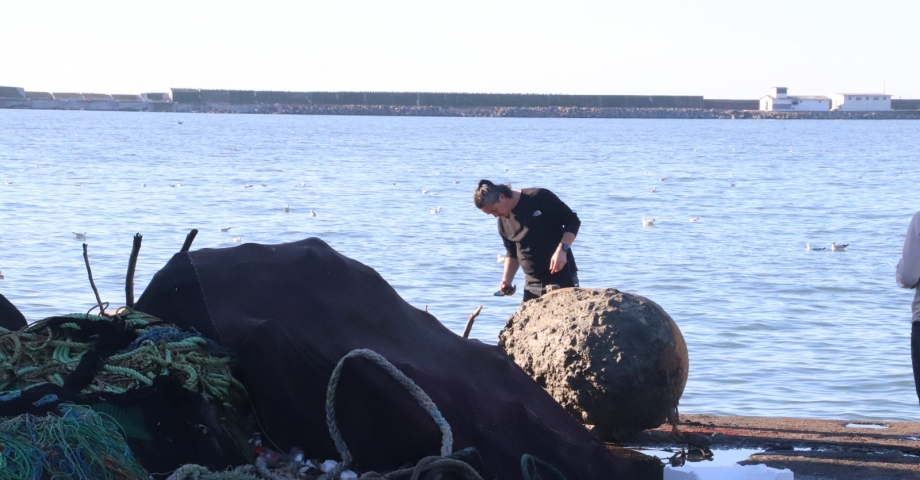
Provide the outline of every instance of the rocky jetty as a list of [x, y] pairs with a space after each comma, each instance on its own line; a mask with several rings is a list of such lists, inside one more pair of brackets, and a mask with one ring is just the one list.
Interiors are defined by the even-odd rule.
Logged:
[[324, 115], [401, 116], [470, 117], [566, 118], [638, 118], [661, 119], [868, 119], [920, 119], [920, 110], [896, 110], [881, 112], [781, 112], [750, 110], [735, 110], [692, 108], [637, 108], [565, 107], [469, 107], [366, 105], [298, 105], [276, 104], [194, 104], [170, 103], [170, 111], [193, 113], [242, 113]]
[[564, 408], [584, 424], [591, 425], [600, 438], [624, 440], [642, 430], [659, 426], [672, 414], [676, 414], [676, 407], [687, 380], [689, 362], [687, 348], [680, 330], [668, 314], [656, 303], [644, 297], [611, 289], [575, 289], [559, 290], [526, 303], [510, 317], [499, 337], [499, 345]]

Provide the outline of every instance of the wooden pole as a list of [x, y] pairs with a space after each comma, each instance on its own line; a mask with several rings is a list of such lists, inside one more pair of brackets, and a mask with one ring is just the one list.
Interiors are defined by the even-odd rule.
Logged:
[[198, 232], [198, 229], [192, 229], [187, 236], [185, 241], [180, 251], [182, 253], [188, 252]]
[[473, 325], [475, 319], [481, 311], [483, 307], [480, 305], [475, 312], [470, 315], [467, 321], [463, 334], [463, 338], [468, 338]]
[[137, 261], [142, 240], [142, 235], [138, 232], [134, 237], [132, 251], [129, 260], [128, 269], [126, 277], [125, 289], [126, 295], [126, 301], [125, 305], [130, 308], [134, 308], [134, 277]]
[[98, 305], [100, 309], [100, 315], [104, 315], [105, 313], [104, 307], [97, 288], [94, 282], [92, 274], [88, 257], [88, 245], [85, 243], [83, 243], [83, 254], [88, 275], [90, 283], [96, 298]]

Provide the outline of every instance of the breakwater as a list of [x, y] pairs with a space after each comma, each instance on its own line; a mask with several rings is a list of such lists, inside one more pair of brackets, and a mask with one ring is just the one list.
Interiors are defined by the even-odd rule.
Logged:
[[680, 119], [825, 119], [833, 120], [852, 119], [920, 119], [920, 111], [857, 112], [853, 111], [809, 112], [784, 112], [691, 108], [600, 108], [578, 107], [481, 107], [471, 108], [420, 106], [358, 105], [243, 105], [220, 104], [174, 104], [175, 108], [170, 111], [192, 113], [241, 113], [264, 114], [401, 116], [472, 117], [567, 118], [623, 118]]
[[299, 92], [171, 88], [168, 92], [115, 95], [90, 93], [46, 92], [27, 91], [18, 87], [0, 87], [0, 108], [73, 110], [258, 114], [409, 116], [469, 117], [592, 118], [744, 119], [920, 119], [920, 100], [892, 99], [892, 110], [872, 112], [838, 111], [813, 112], [801, 111], [760, 111], [758, 100], [742, 99], [707, 99], [701, 96], [587, 95], [452, 93], [422, 92]]

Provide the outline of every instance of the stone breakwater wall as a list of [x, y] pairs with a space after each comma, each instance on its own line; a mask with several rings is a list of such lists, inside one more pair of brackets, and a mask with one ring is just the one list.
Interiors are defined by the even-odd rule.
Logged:
[[767, 111], [688, 108], [603, 108], [581, 107], [478, 107], [470, 108], [423, 106], [356, 105], [303, 105], [259, 104], [245, 105], [217, 103], [205, 104], [176, 103], [173, 111], [193, 113], [251, 113], [274, 114], [327, 115], [404, 116], [472, 117], [567, 118], [635, 118], [700, 119], [907, 119], [920, 119], [920, 110], [869, 112], [836, 111], [828, 112], [771, 112]]

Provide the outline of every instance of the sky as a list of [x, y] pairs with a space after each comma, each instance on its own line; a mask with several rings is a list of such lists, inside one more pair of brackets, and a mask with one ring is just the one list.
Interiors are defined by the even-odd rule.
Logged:
[[832, 93], [890, 93], [896, 98], [920, 98], [920, 0], [779, 0], [509, 1], [493, 0], [435, 1], [202, 1], [34, 1], [4, 2], [0, 11], [0, 85], [21, 87], [31, 91], [118, 93], [162, 92], [171, 87], [189, 88], [306, 91], [410, 91], [637, 95], [702, 95], [708, 98], [755, 99], [767, 94], [771, 86], [787, 86], [791, 95], [828, 95]]

